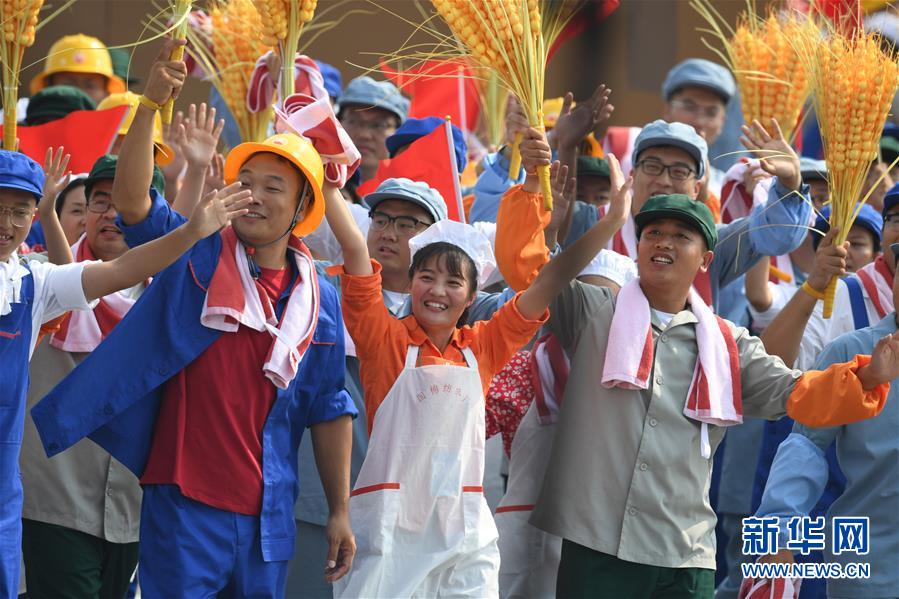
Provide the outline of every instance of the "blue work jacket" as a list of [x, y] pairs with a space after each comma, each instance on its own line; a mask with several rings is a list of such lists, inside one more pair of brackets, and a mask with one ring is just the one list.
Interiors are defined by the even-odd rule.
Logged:
[[[31, 413], [48, 457], [60, 452], [87, 436], [94, 440], [139, 477], [147, 465], [164, 383], [186, 367], [224, 333], [202, 326], [200, 317], [208, 286], [220, 258], [222, 243], [219, 233], [202, 240], [158, 276], [126, 316], [90, 356], [33, 408]], [[345, 415], [357, 416], [353, 401], [344, 388], [344, 350], [343, 325], [335, 288], [320, 277], [320, 308], [313, 340], [287, 390], [279, 390], [263, 429], [262, 448], [263, 494], [260, 525], [262, 554], [266, 561], [288, 560], [293, 554], [295, 531], [293, 508], [298, 492], [297, 453], [304, 428]], [[184, 217], [172, 210], [161, 196], [153, 190], [151, 211], [145, 220], [131, 227], [118, 223], [125, 233], [126, 241], [131, 248], [161, 236], [185, 222]], [[221, 364], [224, 376], [228, 364]]]

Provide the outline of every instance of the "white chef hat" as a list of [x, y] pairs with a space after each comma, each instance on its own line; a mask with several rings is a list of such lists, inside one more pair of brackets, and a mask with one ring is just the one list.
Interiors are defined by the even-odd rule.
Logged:
[[578, 276], [595, 275], [604, 277], [612, 281], [621, 286], [629, 282], [637, 277], [637, 269], [633, 259], [618, 253], [610, 250], [602, 249], [592, 260], [585, 269], [578, 274]]
[[450, 243], [462, 249], [473, 261], [477, 269], [479, 289], [486, 283], [496, 269], [496, 259], [489, 239], [481, 232], [472, 226], [445, 218], [431, 225], [426, 230], [410, 239], [409, 244], [413, 259], [416, 252], [430, 244], [440, 242]]

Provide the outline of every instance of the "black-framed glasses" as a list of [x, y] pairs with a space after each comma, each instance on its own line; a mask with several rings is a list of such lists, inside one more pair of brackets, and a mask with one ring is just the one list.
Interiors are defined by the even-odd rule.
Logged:
[[403, 215], [395, 216], [391, 216], [379, 211], [373, 211], [369, 214], [371, 221], [371, 228], [377, 231], [381, 231], [387, 228], [391, 223], [399, 235], [410, 237], [422, 229], [428, 227], [431, 223], [426, 222], [410, 216]]
[[653, 177], [660, 176], [667, 170], [671, 179], [677, 181], [684, 181], [696, 175], [695, 171], [687, 166], [681, 164], [667, 165], [655, 159], [645, 159], [638, 162], [635, 166], [640, 169], [646, 174]]
[[91, 198], [87, 203], [87, 209], [91, 212], [98, 214], [103, 214], [107, 212], [110, 207], [114, 207], [113, 203], [109, 200], [104, 198], [96, 199]]
[[34, 217], [35, 208], [9, 207], [0, 206], [0, 220], [4, 215], [8, 215], [12, 226], [16, 228], [23, 228], [30, 225]]

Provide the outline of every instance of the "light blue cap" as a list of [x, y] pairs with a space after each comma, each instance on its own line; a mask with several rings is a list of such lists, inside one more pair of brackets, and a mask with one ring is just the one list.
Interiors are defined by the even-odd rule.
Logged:
[[382, 201], [394, 199], [408, 201], [420, 206], [428, 212], [436, 223], [447, 218], [447, 207], [445, 201], [437, 190], [431, 187], [427, 183], [411, 180], [407, 178], [391, 178], [383, 181], [375, 191], [365, 196], [363, 200], [370, 210], [374, 210]]
[[386, 81], [377, 81], [368, 76], [360, 76], [350, 81], [340, 97], [338, 114], [343, 107], [350, 105], [358, 105], [366, 107], [374, 107], [386, 110], [393, 113], [399, 118], [401, 123], [405, 121], [408, 115], [410, 101], [404, 97], [396, 86]]
[[692, 126], [678, 122], [670, 123], [660, 119], [648, 124], [642, 129], [635, 142], [632, 157], [632, 163], [636, 164], [640, 153], [649, 148], [661, 146], [672, 146], [684, 150], [694, 158], [697, 164], [697, 178], [702, 178], [705, 172], [708, 149], [707, 143], [695, 130]]
[[721, 96], [727, 104], [736, 92], [736, 85], [733, 77], [728, 69], [720, 65], [704, 59], [693, 58], [683, 61], [670, 70], [662, 86], [663, 98], [668, 101], [675, 92], [687, 86], [693, 86], [707, 88]]
[[826, 180], [827, 174], [827, 168], [825, 160], [820, 160], [807, 157], [800, 157], [800, 170], [803, 181], [814, 180], [819, 179]]

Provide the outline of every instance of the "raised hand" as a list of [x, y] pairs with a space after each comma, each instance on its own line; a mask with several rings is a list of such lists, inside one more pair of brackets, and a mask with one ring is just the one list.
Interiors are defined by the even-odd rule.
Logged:
[[204, 170], [212, 161], [216, 153], [216, 149], [224, 124], [223, 118], [216, 123], [216, 109], [212, 107], [208, 109], [206, 104], [202, 103], [199, 108], [194, 104], [190, 104], [187, 117], [178, 129], [176, 141], [188, 165]]
[[196, 240], [202, 239], [223, 228], [233, 219], [248, 213], [248, 209], [244, 208], [251, 202], [251, 190], [242, 190], [240, 182], [236, 182], [220, 190], [210, 192], [195, 206], [187, 226]]
[[166, 39], [151, 68], [144, 92], [144, 96], [161, 106], [169, 100], [177, 98], [187, 77], [187, 69], [184, 61], [173, 61], [168, 58], [176, 47], [186, 44], [185, 40]]
[[834, 240], [839, 231], [839, 226], [830, 229], [820, 242], [816, 253], [813, 267], [807, 280], [812, 288], [823, 293], [832, 278], [846, 275], [846, 258], [848, 254], [849, 242], [845, 242], [841, 245], [835, 245]]
[[620, 228], [631, 214], [633, 177], [629, 177], [625, 179], [619, 163], [616, 157], [610, 153], [606, 158], [609, 164], [611, 189], [610, 202], [607, 212], [602, 220], [611, 219], [619, 223]]
[[871, 356], [871, 362], [859, 370], [858, 375], [862, 382], [864, 388], [870, 390], [881, 384], [889, 383], [899, 376], [899, 330], [895, 333], [882, 337], [875, 346]]
[[522, 131], [523, 135], [519, 148], [521, 155], [522, 166], [527, 174], [535, 174], [538, 166], [550, 165], [552, 161], [552, 152], [550, 147], [543, 132], [535, 127], [530, 127]]
[[220, 153], [216, 152], [206, 172], [203, 191], [204, 195], [214, 190], [224, 188], [226, 184], [224, 180], [224, 156]]
[[576, 188], [576, 182], [575, 178], [569, 176], [569, 169], [567, 165], [562, 165], [557, 160], [551, 164], [551, 181], [553, 197], [553, 208], [550, 222], [546, 229], [558, 231], [562, 226], [565, 220], [570, 204], [575, 200], [574, 196]]
[[615, 107], [608, 102], [611, 91], [603, 83], [594, 92], [590, 99], [572, 108], [573, 96], [570, 92], [566, 94], [563, 100], [563, 106], [556, 124], [551, 132], [557, 143], [559, 148], [568, 147], [576, 147], [585, 137], [610, 118]]
[[514, 142], [517, 134], [522, 133], [530, 127], [529, 122], [516, 98], [510, 94], [508, 100], [505, 115], [505, 142], [510, 145]]
[[71, 173], [68, 169], [70, 154], [64, 153], [64, 149], [61, 145], [55, 152], [52, 147], [47, 149], [45, 156], [45, 160], [43, 169], [45, 174], [45, 182], [43, 188], [43, 197], [39, 205], [39, 211], [43, 213], [47, 206], [55, 210], [55, 201], [58, 194], [69, 182], [71, 178]]
[[798, 190], [801, 185], [801, 175], [799, 159], [795, 152], [783, 135], [780, 126], [773, 117], [770, 121], [770, 133], [759, 121], [754, 120], [751, 127], [743, 124], [742, 129], [743, 135], [740, 139], [742, 145], [752, 152], [760, 161], [760, 165], [763, 170], [773, 176], [777, 176], [781, 183], [790, 190]]

